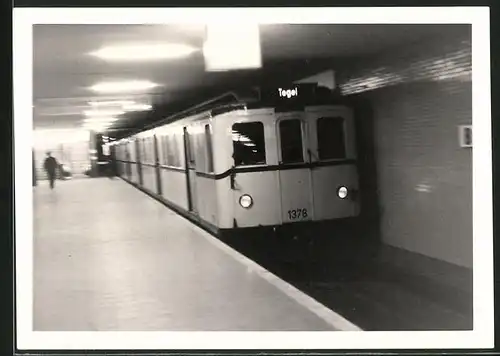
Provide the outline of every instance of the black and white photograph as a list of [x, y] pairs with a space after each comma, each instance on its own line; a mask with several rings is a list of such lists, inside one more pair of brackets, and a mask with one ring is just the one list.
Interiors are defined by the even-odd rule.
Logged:
[[95, 349], [99, 350], [290, 349], [460, 349], [493, 347], [494, 328], [489, 8], [483, 7], [391, 8], [84, 8], [14, 9], [14, 110], [16, 218], [15, 247], [16, 271], [16, 348], [24, 350]]

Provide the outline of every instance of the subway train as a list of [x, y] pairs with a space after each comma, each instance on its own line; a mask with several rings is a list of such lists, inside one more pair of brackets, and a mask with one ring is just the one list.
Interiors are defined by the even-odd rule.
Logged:
[[332, 91], [317, 85], [304, 84], [267, 88], [260, 88], [245, 95], [230, 93], [169, 117], [154, 127], [143, 130], [111, 143], [120, 176], [179, 213], [200, 224], [214, 234], [235, 236], [244, 232], [259, 235], [301, 235], [331, 223], [348, 220], [355, 221], [360, 211], [360, 206], [354, 120], [352, 109], [335, 99]]

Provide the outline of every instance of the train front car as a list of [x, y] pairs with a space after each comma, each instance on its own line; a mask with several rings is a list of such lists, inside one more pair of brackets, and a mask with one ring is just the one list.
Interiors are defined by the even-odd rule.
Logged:
[[227, 114], [231, 119], [220, 119], [219, 124], [225, 125], [224, 130], [231, 133], [230, 162], [233, 167], [229, 176], [232, 200], [229, 204], [231, 211], [224, 220], [221, 232], [240, 235], [267, 236], [313, 237], [325, 232], [331, 234], [332, 230], [324, 227], [336, 226], [355, 220], [360, 211], [356, 157], [355, 129], [352, 111], [347, 107], [334, 102], [331, 93], [318, 92], [318, 87], [311, 85], [294, 86], [274, 88], [274, 91], [262, 90], [260, 102], [247, 105], [246, 110]]

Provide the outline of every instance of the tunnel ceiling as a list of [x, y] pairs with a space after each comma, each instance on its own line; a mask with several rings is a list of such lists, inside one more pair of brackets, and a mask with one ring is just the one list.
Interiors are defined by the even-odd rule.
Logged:
[[[137, 126], [149, 121], [154, 121], [170, 112], [176, 111], [237, 86], [257, 85], [270, 80], [283, 80], [292, 81], [328, 69], [334, 69], [342, 63], [356, 57], [372, 55], [382, 51], [431, 36], [437, 36], [451, 30], [451, 26], [429, 25], [332, 25], [275, 24], [260, 26], [263, 61], [263, 68], [256, 70], [211, 73], [205, 72], [203, 56], [199, 53], [183, 59], [145, 62], [109, 63], [88, 55], [102, 46], [144, 41], [182, 42], [201, 49], [205, 34], [205, 26], [198, 25], [35, 25], [33, 32], [34, 49], [33, 62], [34, 128], [79, 128], [84, 117], [83, 112], [89, 109], [88, 102], [92, 100], [123, 99], [145, 100], [153, 105], [154, 110], [149, 113], [128, 113], [116, 122], [113, 129], [122, 129]], [[101, 80], [146, 79], [163, 85], [159, 89], [136, 95], [96, 95], [87, 88]]]

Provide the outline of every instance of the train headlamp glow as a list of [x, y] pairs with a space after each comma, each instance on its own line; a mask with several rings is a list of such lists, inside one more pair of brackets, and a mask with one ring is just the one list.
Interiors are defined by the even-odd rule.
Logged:
[[249, 208], [253, 205], [253, 200], [251, 196], [246, 194], [244, 195], [242, 195], [239, 200], [239, 204], [244, 208], [248, 209]]
[[345, 199], [347, 197], [348, 193], [348, 189], [346, 187], [343, 186], [339, 188], [338, 187], [337, 194], [340, 199]]

